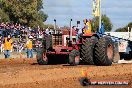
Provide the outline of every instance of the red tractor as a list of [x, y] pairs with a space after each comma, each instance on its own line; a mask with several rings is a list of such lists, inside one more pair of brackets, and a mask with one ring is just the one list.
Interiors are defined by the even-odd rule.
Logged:
[[[65, 57], [69, 56], [69, 54], [72, 54], [73, 51], [73, 53], [79, 50], [77, 48], [79, 47], [76, 47], [76, 31], [72, 31], [72, 45], [71, 43], [69, 39], [70, 39], [69, 34], [70, 33], [69, 30], [65, 29], [64, 30], [63, 28], [62, 33], [58, 33], [49, 35], [45, 35], [44, 39], [43, 40], [43, 47], [38, 50], [37, 55], [37, 59], [38, 63], [42, 65], [43, 64], [49, 64], [47, 63], [52, 62], [53, 58], [55, 58], [57, 56], [62, 56], [62, 59], [66, 59]], [[79, 57], [75, 60], [79, 60], [74, 62], [78, 62], [79, 65], [79, 61], [80, 57]], [[77, 53], [78, 56], [80, 56], [80, 53]], [[50, 62], [49, 59], [49, 58], [51, 58]], [[52, 55], [52, 59], [51, 57]]]
[[[76, 43], [76, 33], [71, 27], [71, 30], [68, 30], [64, 29], [61, 34], [54, 34], [46, 36], [43, 42], [43, 48], [39, 49], [37, 55], [37, 60], [40, 65], [47, 64], [49, 63], [49, 60], [50, 56], [59, 55], [63, 56], [64, 57], [60, 59], [64, 59], [66, 57], [64, 56], [69, 56], [69, 64], [72, 65], [78, 65], [78, 64], [83, 62], [83, 64], [95, 65], [108, 66], [112, 64], [112, 61], [114, 57], [114, 47], [113, 42], [111, 38], [107, 36], [103, 36], [102, 34], [98, 33], [87, 34], [83, 34], [79, 39], [78, 43]], [[52, 62], [52, 58], [54, 58], [53, 56], [51, 59]]]

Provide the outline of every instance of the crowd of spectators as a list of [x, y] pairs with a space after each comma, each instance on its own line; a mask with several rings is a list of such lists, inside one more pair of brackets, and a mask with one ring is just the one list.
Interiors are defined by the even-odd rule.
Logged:
[[35, 51], [38, 45], [37, 38], [43, 38], [43, 37], [45, 33], [45, 31], [41, 29], [40, 29], [39, 25], [36, 29], [31, 29], [30, 27], [24, 26], [20, 24], [16, 23], [15, 24], [10, 22], [5, 22], [7, 23], [2, 22], [1, 24], [0, 22], [0, 52], [3, 52], [2, 46], [3, 48], [3, 43], [4, 37], [8, 36], [9, 35], [11, 36], [13, 40], [13, 44], [12, 49], [13, 47], [12, 51], [18, 52], [22, 52], [20, 51], [24, 50], [24, 46], [27, 40], [28, 36], [32, 36], [33, 38], [33, 50]]

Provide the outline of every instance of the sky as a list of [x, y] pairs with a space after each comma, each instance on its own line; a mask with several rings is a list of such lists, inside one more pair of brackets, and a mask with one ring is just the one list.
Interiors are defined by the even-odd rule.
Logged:
[[[44, 23], [49, 24], [54, 24], [54, 21], [52, 20], [56, 19], [56, 22], [59, 27], [68, 26], [69, 26], [70, 22], [70, 19], [73, 19], [73, 25], [76, 25], [76, 21], [81, 21], [81, 24], [83, 24], [83, 19], [88, 18], [86, 19], [91, 19], [93, 17], [92, 14], [92, 0], [44, 0], [43, 3], [44, 3], [43, 6], [44, 7], [43, 11], [49, 16], [46, 22]], [[130, 22], [132, 22], [132, 0], [101, 0], [101, 12], [102, 14], [106, 14], [110, 19], [113, 25], [113, 31], [120, 27], [124, 27], [126, 25]]]

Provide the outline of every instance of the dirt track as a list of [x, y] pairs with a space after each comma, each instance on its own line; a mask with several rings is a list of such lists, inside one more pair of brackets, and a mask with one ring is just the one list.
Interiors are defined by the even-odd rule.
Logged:
[[[106, 66], [108, 67], [102, 66], [83, 66], [81, 65], [73, 67], [74, 66], [60, 65], [39, 65], [37, 64], [35, 59], [3, 59], [5, 60], [0, 60], [0, 88], [84, 88], [80, 85], [79, 80], [81, 76], [82, 78], [81, 71], [83, 69], [84, 69], [88, 71], [90, 73], [88, 74], [91, 79], [127, 79], [131, 81], [132, 81], [132, 64], [122, 64], [118, 65], [116, 64], [112, 66]], [[88, 88], [128, 88], [132, 88], [132, 84], [125, 86], [97, 86], [99, 85], [93, 86], [89, 86]]]

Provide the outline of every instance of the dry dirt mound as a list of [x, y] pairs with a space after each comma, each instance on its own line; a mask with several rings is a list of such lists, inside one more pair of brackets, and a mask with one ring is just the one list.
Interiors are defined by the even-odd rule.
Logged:
[[[79, 80], [81, 76], [82, 78], [81, 71], [83, 69], [84, 69], [88, 71], [88, 76], [92, 79], [127, 79], [132, 81], [132, 64], [123, 64], [110, 66], [104, 67], [106, 66], [83, 66], [83, 65], [72, 67], [73, 66], [59, 65], [40, 65], [36, 64], [36, 60], [34, 59], [3, 59], [5, 60], [0, 60], [0, 88], [84, 88], [80, 85]], [[128, 88], [132, 88], [132, 85], [127, 85], [129, 86], [89, 86], [88, 88]]]

